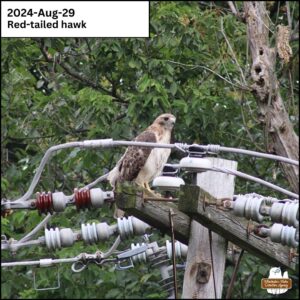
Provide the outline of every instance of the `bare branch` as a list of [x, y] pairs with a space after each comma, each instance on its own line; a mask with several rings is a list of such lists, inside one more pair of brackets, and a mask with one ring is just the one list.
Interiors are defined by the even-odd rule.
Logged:
[[237, 88], [248, 91], [252, 91], [251, 90], [248, 86], [240, 84], [241, 85], [237, 85], [230, 81], [213, 70], [207, 67], [202, 65], [198, 65], [186, 64], [178, 62], [171, 60], [164, 60], [166, 61], [175, 64], [185, 67], [188, 67], [192, 69], [199, 68], [205, 69], [206, 70], [214, 74], [218, 77], [222, 79], [231, 85]]
[[286, 7], [287, 13], [288, 25], [291, 30], [292, 28], [292, 22], [290, 8], [289, 1], [286, 1]]
[[292, 32], [290, 37], [290, 41], [291, 41], [299, 40], [299, 20], [298, 20]]
[[223, 18], [221, 18], [221, 32], [225, 39], [229, 49], [235, 62], [239, 69], [244, 85], [246, 85], [246, 81], [245, 76], [241, 67], [237, 59], [235, 54], [229, 41], [227, 38], [227, 37], [224, 30], [223, 23]]
[[58, 53], [56, 57], [59, 57], [59, 59], [53, 58], [51, 54], [49, 54], [45, 46], [44, 47], [44, 42], [42, 38], [39, 42], [40, 42], [40, 49], [46, 61], [56, 63], [61, 66], [66, 73], [77, 80], [94, 89], [105, 93], [115, 98], [111, 101], [115, 101], [124, 104], [128, 105], [128, 101], [127, 101], [119, 96], [114, 94], [109, 90], [101, 86], [100, 84], [93, 81], [83, 74], [77, 71], [73, 68], [67, 63], [63, 61], [62, 62], [61, 56], [59, 52], [56, 53]]
[[234, 1], [227, 1], [228, 5], [230, 8], [232, 12], [235, 16], [238, 16], [239, 14], [233, 2]]

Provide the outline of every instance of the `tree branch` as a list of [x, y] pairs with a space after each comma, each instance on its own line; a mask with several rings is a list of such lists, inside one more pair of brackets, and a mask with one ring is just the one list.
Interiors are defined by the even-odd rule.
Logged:
[[59, 55], [59, 59], [56, 59], [51, 56], [44, 45], [44, 42], [42, 38], [40, 41], [40, 49], [46, 61], [49, 62], [56, 63], [61, 66], [64, 71], [69, 75], [74, 78], [88, 86], [98, 91], [104, 92], [105, 93], [115, 98], [111, 101], [113, 101], [128, 105], [128, 101], [115, 94], [113, 96], [112, 91], [111, 91], [103, 87], [98, 83], [94, 82], [88, 78], [88, 77], [72, 68], [69, 64], [61, 60], [61, 56], [59, 52], [57, 52], [58, 57]]
[[239, 15], [239, 14], [233, 2], [234, 1], [227, 1], [228, 5], [230, 8], [233, 14], [238, 17]]
[[207, 67], [202, 65], [198, 65], [186, 64], [179, 62], [171, 60], [164, 60], [167, 62], [171, 63], [184, 67], [188, 67], [193, 69], [197, 68], [201, 68], [210, 72], [214, 74], [218, 77], [225, 81], [231, 85], [236, 87], [237, 88], [248, 91], [251, 91], [249, 87], [241, 84], [239, 85], [234, 84], [234, 83], [222, 76], [213, 70]]
[[223, 18], [221, 18], [221, 32], [224, 37], [230, 51], [235, 62], [239, 69], [244, 85], [246, 85], [246, 82], [244, 74], [242, 69], [239, 63], [233, 50], [229, 41], [228, 40], [224, 30], [223, 23]]

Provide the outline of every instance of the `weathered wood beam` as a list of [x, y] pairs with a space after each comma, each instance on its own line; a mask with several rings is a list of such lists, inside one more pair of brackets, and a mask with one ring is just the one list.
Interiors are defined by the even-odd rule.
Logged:
[[152, 201], [143, 202], [143, 192], [141, 188], [135, 185], [127, 183], [118, 186], [115, 192], [115, 197], [118, 208], [123, 210], [127, 213], [136, 217], [150, 225], [169, 235], [171, 234], [169, 216], [169, 210], [171, 206], [174, 213], [173, 219], [175, 239], [187, 245], [188, 244], [190, 229], [190, 218], [184, 213], [179, 211], [177, 207], [172, 203], [168, 202], [168, 204], [160, 202]]
[[[192, 219], [191, 228], [184, 280], [182, 298], [187, 299], [197, 298], [198, 299], [209, 299], [214, 298], [218, 299], [222, 298], [223, 281], [225, 269], [227, 242], [222, 236], [214, 232], [210, 232], [207, 226]], [[227, 197], [232, 198], [234, 194], [234, 176], [214, 171], [207, 171], [194, 174], [194, 181], [196, 185], [206, 190], [215, 197], [220, 198]], [[212, 165], [216, 167], [223, 167], [235, 170], [237, 169], [237, 162], [220, 158], [208, 157]], [[193, 196], [198, 200], [197, 193]]]
[[207, 205], [208, 202], [215, 203], [217, 199], [196, 185], [186, 185], [181, 187], [181, 193], [179, 201], [179, 210], [190, 216], [190, 217], [242, 248], [265, 261], [271, 265], [276, 266], [284, 266], [295, 271], [297, 265], [289, 260], [290, 253], [289, 248], [275, 243], [271, 242], [269, 238], [261, 238], [252, 233], [247, 235], [247, 228], [248, 222], [246, 219], [235, 216], [231, 211], [222, 210], [215, 205]]

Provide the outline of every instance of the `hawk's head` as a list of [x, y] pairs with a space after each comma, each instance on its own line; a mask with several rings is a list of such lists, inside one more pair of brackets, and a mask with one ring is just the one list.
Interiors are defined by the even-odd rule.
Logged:
[[174, 115], [166, 113], [167, 114], [163, 114], [156, 118], [153, 124], [158, 124], [158, 125], [163, 127], [164, 129], [171, 130], [174, 126], [176, 119], [176, 117]]

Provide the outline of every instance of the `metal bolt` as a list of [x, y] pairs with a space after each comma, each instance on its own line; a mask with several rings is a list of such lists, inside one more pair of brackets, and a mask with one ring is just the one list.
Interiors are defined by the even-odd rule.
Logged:
[[231, 201], [229, 200], [224, 201], [224, 204], [223, 204], [225, 208], [230, 208], [231, 206]]

